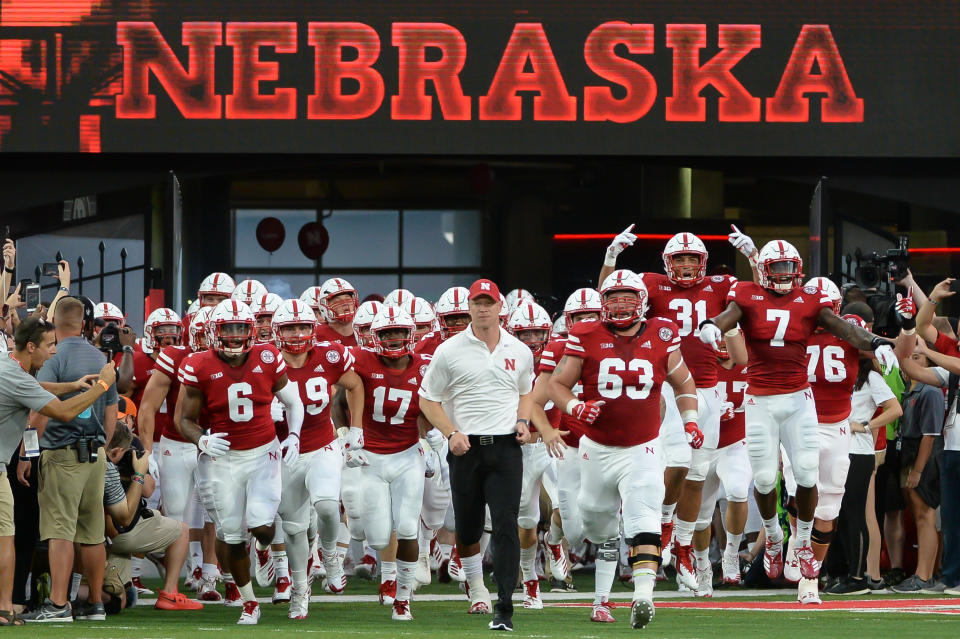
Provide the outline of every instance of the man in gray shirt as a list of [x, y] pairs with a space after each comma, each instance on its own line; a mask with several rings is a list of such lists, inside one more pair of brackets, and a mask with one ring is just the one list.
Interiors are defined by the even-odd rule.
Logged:
[[[105, 470], [105, 457], [102, 447], [112, 434], [117, 421], [117, 394], [115, 386], [103, 383], [107, 392], [74, 419], [39, 421], [41, 453], [38, 492], [40, 539], [48, 542], [51, 572], [51, 594], [40, 609], [23, 618], [28, 621], [65, 621], [70, 612], [67, 599], [74, 556], [74, 544], [79, 544], [82, 562], [91, 592], [89, 605], [73, 613], [74, 620], [105, 620], [101, 594], [105, 563], [103, 495]], [[79, 298], [65, 297], [58, 303], [56, 316], [57, 352], [39, 372], [39, 381], [58, 382], [77, 379], [101, 370], [107, 357], [83, 338], [84, 331], [92, 328], [92, 315]]]
[[[102, 384], [98, 383], [91, 387], [87, 378], [67, 383], [51, 383], [45, 388], [32, 376], [57, 351], [53, 326], [40, 319], [33, 317], [23, 321], [16, 330], [14, 352], [0, 356], [0, 459], [8, 460], [19, 445], [31, 410], [52, 418], [70, 420], [89, 407], [104, 394], [116, 377], [111, 363], [100, 371]], [[14, 568], [14, 535], [13, 500], [4, 466], [4, 471], [0, 471], [0, 626], [19, 622], [13, 618], [11, 597]], [[67, 401], [60, 401], [55, 395], [71, 392], [75, 395]], [[79, 394], [75, 393], [81, 389], [87, 389]]]

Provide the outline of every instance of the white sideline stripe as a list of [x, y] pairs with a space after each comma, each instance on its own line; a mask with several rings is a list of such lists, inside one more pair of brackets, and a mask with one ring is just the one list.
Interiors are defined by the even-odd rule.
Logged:
[[[322, 595], [310, 597], [311, 603], [374, 603], [379, 605], [379, 595]], [[732, 589], [728, 592], [715, 590], [713, 594], [714, 599], [733, 597], [762, 597], [781, 596], [793, 592], [788, 590], [752, 590]], [[594, 593], [585, 591], [577, 593], [559, 593], [541, 592], [541, 600], [546, 601], [593, 601]], [[430, 602], [451, 601], [469, 603], [465, 595], [458, 593], [454, 594], [415, 594], [412, 601], [426, 601]], [[671, 591], [655, 593], [655, 600], [694, 599], [693, 595]], [[610, 593], [610, 599], [628, 601], [633, 599], [633, 593], [625, 591]], [[148, 599], [139, 598], [137, 605], [152, 606], [157, 602], [155, 598]], [[262, 604], [272, 604], [272, 597], [262, 597], [257, 600]], [[515, 593], [515, 602], [522, 602], [523, 596], [519, 593]], [[223, 605], [223, 602], [201, 602], [205, 605]], [[237, 607], [238, 615], [241, 609]]]

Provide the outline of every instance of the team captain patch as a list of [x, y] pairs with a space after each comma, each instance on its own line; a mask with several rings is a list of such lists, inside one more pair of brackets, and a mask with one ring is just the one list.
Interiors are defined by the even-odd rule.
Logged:
[[666, 327], [661, 327], [659, 330], [659, 335], [660, 339], [666, 342], [671, 341], [673, 337], [673, 332], [670, 328]]
[[272, 364], [275, 360], [275, 356], [272, 352], [268, 350], [261, 351], [261, 360], [266, 364]]
[[336, 363], [340, 360], [340, 356], [338, 352], [334, 350], [331, 350], [326, 352], [326, 357], [330, 363]]

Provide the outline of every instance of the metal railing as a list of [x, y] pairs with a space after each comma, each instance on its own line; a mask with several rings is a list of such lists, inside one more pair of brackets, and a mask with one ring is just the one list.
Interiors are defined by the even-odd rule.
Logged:
[[[99, 272], [94, 274], [84, 274], [86, 263], [82, 255], [76, 261], [76, 276], [71, 272], [71, 283], [78, 283], [78, 294], [84, 295], [84, 283], [99, 280], [99, 301], [104, 301], [105, 293], [105, 278], [119, 275], [121, 279], [121, 297], [119, 307], [125, 314], [127, 311], [126, 306], [127, 274], [144, 270], [146, 265], [127, 266], [128, 253], [125, 247], [120, 249], [120, 259], [121, 265], [119, 269], [105, 270], [105, 256], [107, 248], [102, 240], [98, 245], [99, 259]], [[41, 285], [41, 289], [59, 289], [59, 282]], [[43, 271], [39, 265], [35, 269], [35, 281], [39, 282]], [[55, 257], [57, 262], [64, 260], [62, 252], [58, 251]]]

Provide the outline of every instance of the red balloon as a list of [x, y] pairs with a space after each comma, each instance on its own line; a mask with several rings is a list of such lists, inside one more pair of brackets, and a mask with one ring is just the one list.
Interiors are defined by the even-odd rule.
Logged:
[[298, 236], [298, 243], [302, 252], [308, 259], [315, 260], [319, 259], [325, 252], [329, 245], [329, 236], [328, 232], [320, 222], [309, 222], [300, 229]]
[[275, 217], [268, 217], [261, 220], [256, 227], [256, 237], [259, 244], [265, 251], [272, 253], [276, 251], [282, 246], [285, 239], [285, 228], [282, 222]]

